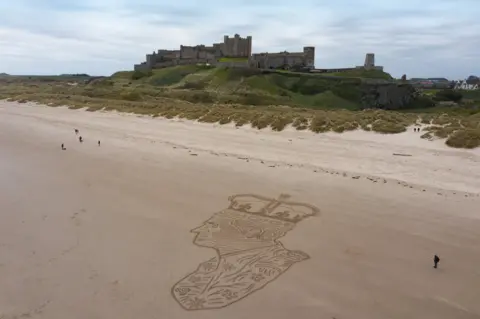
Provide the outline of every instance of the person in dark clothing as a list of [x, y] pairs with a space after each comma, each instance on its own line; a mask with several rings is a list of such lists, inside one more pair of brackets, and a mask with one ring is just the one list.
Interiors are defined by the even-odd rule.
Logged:
[[80, 135], [79, 139], [79, 143], [80, 141], [82, 144], [83, 140], [83, 139]]
[[75, 129], [75, 134], [78, 134], [79, 133], [78, 129]]
[[98, 144], [99, 147], [101, 143], [99, 139]]
[[64, 146], [63, 142], [61, 145], [61, 149], [64, 150], [66, 149]]
[[437, 268], [438, 262], [439, 264], [440, 259], [437, 255], [434, 255], [434, 268]]

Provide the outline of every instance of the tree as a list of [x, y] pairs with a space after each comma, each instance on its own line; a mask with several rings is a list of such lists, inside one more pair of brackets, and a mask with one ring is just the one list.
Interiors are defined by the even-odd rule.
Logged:
[[472, 75], [470, 75], [466, 80], [467, 84], [471, 85], [480, 84], [480, 80], [479, 77]]

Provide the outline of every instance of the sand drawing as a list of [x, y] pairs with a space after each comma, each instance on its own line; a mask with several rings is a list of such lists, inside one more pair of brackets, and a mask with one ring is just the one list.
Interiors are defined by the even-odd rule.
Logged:
[[265, 287], [269, 283], [276, 279], [294, 264], [311, 258], [305, 253], [286, 249], [278, 239], [294, 228], [299, 221], [319, 213], [319, 208], [308, 204], [289, 201], [289, 195], [283, 194], [277, 199], [270, 198], [253, 194], [240, 194], [229, 197], [230, 203], [229, 207], [215, 214], [201, 226], [192, 230], [196, 235], [193, 242], [197, 246], [215, 249], [217, 253], [216, 257], [200, 264], [197, 269], [179, 281], [173, 286], [171, 291], [174, 298], [185, 310], [219, 309], [230, 305]]

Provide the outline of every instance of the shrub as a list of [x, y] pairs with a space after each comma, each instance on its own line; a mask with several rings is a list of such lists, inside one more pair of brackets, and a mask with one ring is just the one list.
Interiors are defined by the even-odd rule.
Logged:
[[230, 123], [232, 120], [231, 116], [228, 115], [224, 115], [219, 121], [218, 123], [222, 125]]
[[313, 118], [310, 124], [310, 130], [316, 133], [326, 132], [331, 130], [331, 126], [330, 121], [326, 115], [321, 113], [317, 113]]
[[354, 121], [355, 122], [347, 122], [343, 124], [343, 126], [345, 131], [352, 131], [358, 129], [359, 125], [358, 123]]
[[432, 124], [439, 125], [444, 125], [449, 124], [455, 121], [455, 120], [446, 114], [441, 114], [441, 115], [433, 119]]
[[462, 93], [456, 90], [448, 89], [444, 89], [446, 90], [441, 90], [436, 93], [434, 97], [436, 101], [448, 101], [459, 102], [463, 97]]
[[152, 71], [141, 71], [137, 70], [132, 73], [131, 78], [133, 80], [138, 80], [142, 78], [152, 76]]
[[459, 129], [459, 127], [441, 127], [433, 131], [434, 135], [437, 137], [442, 138], [446, 138]]
[[211, 123], [215, 123], [219, 122], [222, 118], [227, 117], [224, 112], [221, 111], [223, 110], [213, 110], [202, 116], [199, 120], [200, 122]]
[[202, 117], [208, 110], [201, 108], [194, 108], [196, 109], [188, 110], [179, 115], [179, 117], [184, 118], [190, 120], [196, 120]]
[[202, 91], [200, 92], [196, 92], [192, 95], [187, 94], [185, 97], [185, 100], [194, 103], [212, 103], [216, 100], [215, 99], [209, 92]]
[[451, 147], [460, 148], [465, 148], [472, 149], [480, 146], [480, 129], [466, 129], [462, 130], [457, 130], [446, 140], [446, 144]]
[[126, 92], [121, 94], [121, 98], [124, 100], [131, 101], [140, 101], [142, 98], [140, 94], [140, 93], [133, 91], [129, 92]]
[[427, 132], [420, 136], [422, 139], [426, 139], [428, 140], [432, 139], [432, 137], [431, 133]]
[[356, 102], [360, 100], [361, 98], [361, 92], [358, 86], [348, 85], [338, 85], [334, 87], [333, 87], [331, 91], [336, 95], [347, 100]]
[[293, 119], [291, 117], [287, 116], [279, 116], [275, 118], [271, 124], [271, 126], [272, 130], [277, 131], [282, 131], [288, 124], [292, 123]]
[[179, 83], [181, 81], [188, 75], [196, 72], [199, 69], [195, 66], [191, 65], [186, 65], [184, 66], [177, 66], [156, 70], [155, 70], [153, 74], [150, 78], [148, 82], [150, 85], [157, 86], [168, 86]]
[[262, 129], [267, 127], [268, 126], [269, 126], [273, 119], [271, 114], [265, 113], [267, 114], [260, 114], [258, 115], [251, 121], [252, 127], [259, 129]]
[[276, 104], [276, 100], [273, 97], [265, 95], [250, 93], [244, 93], [240, 101], [242, 104], [249, 105], [269, 105]]
[[205, 82], [185, 82], [182, 87], [185, 89], [199, 90], [204, 89], [207, 85], [207, 83]]
[[333, 129], [333, 132], [339, 133], [343, 133], [345, 130], [345, 126], [341, 124], [339, 125], [338, 125], [334, 127], [333, 127], [332, 131]]
[[420, 118], [421, 118], [420, 122], [423, 124], [431, 124], [432, 120], [433, 120], [433, 116], [432, 115], [422, 114]]
[[298, 117], [294, 120], [293, 124], [293, 128], [294, 127], [298, 130], [304, 130], [308, 128], [308, 119], [304, 117]]
[[319, 80], [313, 78], [301, 77], [297, 82], [292, 85], [291, 90], [295, 92], [299, 93], [303, 95], [314, 95], [322, 93], [330, 89], [328, 85], [325, 81]]
[[418, 109], [434, 107], [435, 105], [435, 103], [430, 97], [426, 96], [420, 96], [414, 99], [413, 100], [413, 101], [408, 104], [406, 108], [414, 109]]
[[406, 129], [405, 125], [396, 123], [389, 122], [384, 120], [376, 120], [372, 125], [372, 130], [376, 132], [388, 134], [392, 134], [404, 132], [406, 131]]

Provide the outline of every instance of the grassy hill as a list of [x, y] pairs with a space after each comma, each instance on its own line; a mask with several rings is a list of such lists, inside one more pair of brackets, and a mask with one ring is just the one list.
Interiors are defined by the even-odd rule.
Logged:
[[365, 82], [365, 78], [360, 78], [359, 75], [369, 76], [373, 79], [392, 79], [389, 74], [377, 71], [360, 73], [360, 71], [355, 71], [350, 74], [319, 74], [297, 73], [285, 71], [270, 71], [251, 69], [217, 68], [202, 66], [178, 66], [157, 70], [149, 73], [133, 72], [118, 72], [112, 75], [111, 82], [114, 87], [118, 86], [135, 88], [140, 86], [144, 89], [163, 93], [162, 94], [189, 101], [194, 102], [198, 99], [202, 102], [234, 103], [250, 105], [283, 105], [321, 109], [336, 109], [340, 108], [354, 110], [361, 109], [361, 85]]
[[[207, 122], [224, 124], [234, 122], [238, 127], [248, 123], [259, 129], [270, 127], [275, 130], [283, 130], [289, 123], [299, 130], [307, 129], [317, 132], [333, 131], [338, 133], [350, 130], [360, 129], [385, 133], [400, 133], [419, 121], [430, 125], [422, 137], [428, 139], [445, 138], [449, 146], [473, 148], [480, 145], [480, 109], [474, 105], [470, 108], [430, 108], [428, 114], [420, 109], [397, 112], [374, 109], [365, 110], [363, 97], [366, 92], [374, 92], [379, 84], [383, 89], [389, 75], [376, 72], [361, 73], [357, 71], [345, 74], [315, 74], [244, 69], [218, 68], [191, 65], [167, 68], [146, 73], [127, 71], [118, 72], [109, 77], [90, 77], [72, 82], [72, 77], [17, 77], [13, 80], [0, 81], [0, 99], [8, 99], [22, 102], [34, 101], [52, 106], [67, 105], [73, 109], [86, 107], [88, 111], [111, 110], [171, 118], [176, 117]], [[402, 87], [391, 80], [387, 86]], [[358, 77], [366, 74], [372, 77]], [[387, 94], [388, 99], [395, 95]]]

